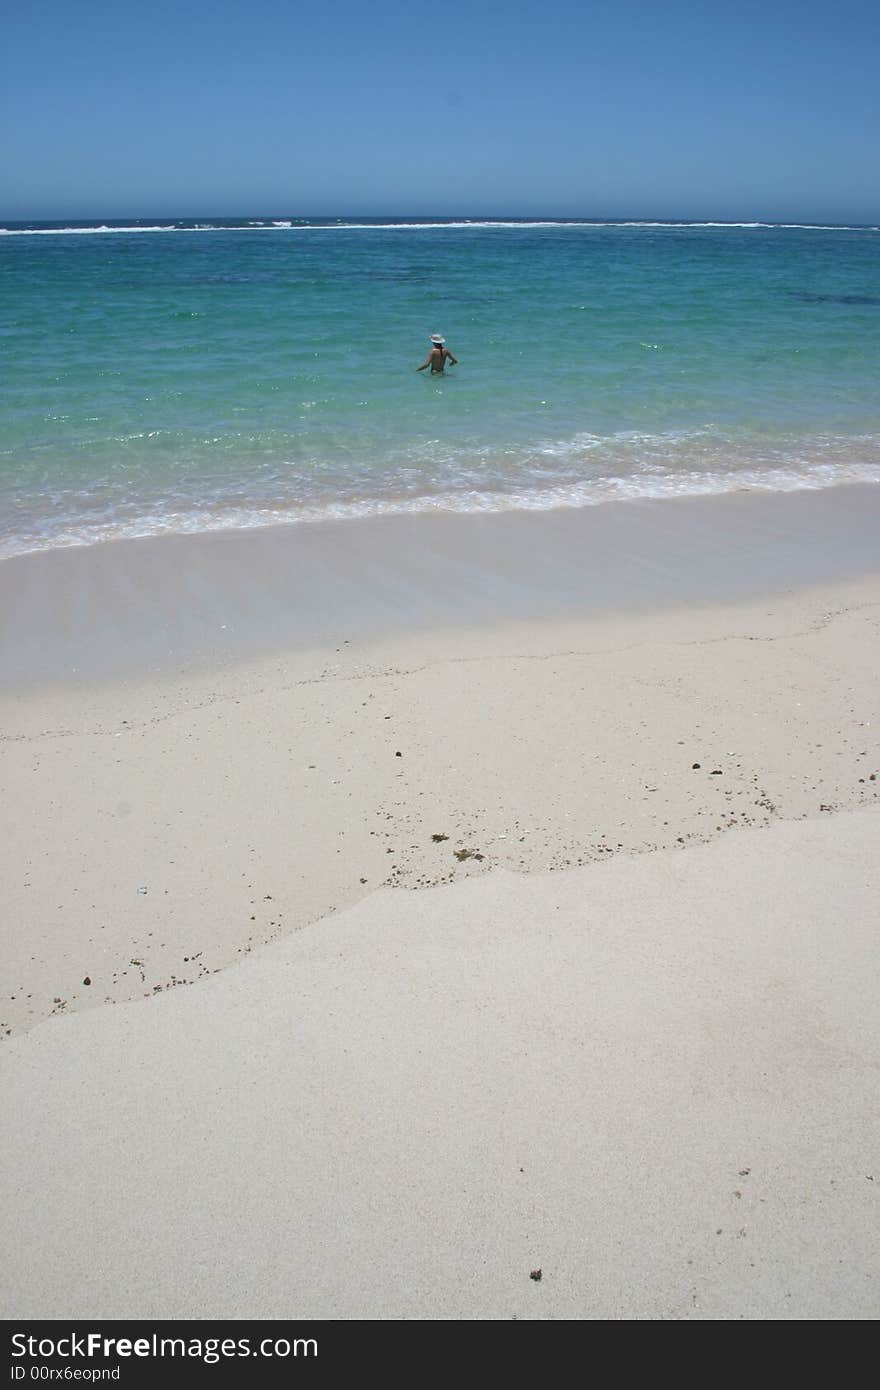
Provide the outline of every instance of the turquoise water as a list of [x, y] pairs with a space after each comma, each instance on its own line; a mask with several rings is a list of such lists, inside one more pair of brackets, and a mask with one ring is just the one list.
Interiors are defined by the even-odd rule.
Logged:
[[[877, 230], [692, 224], [260, 222], [242, 224], [129, 224], [128, 229], [9, 225], [0, 231], [0, 336], [6, 360], [0, 402], [0, 554], [149, 534], [406, 511], [590, 505], [614, 498], [722, 492], [744, 487], [780, 490], [880, 479], [880, 234]], [[441, 379], [415, 373], [431, 332], [442, 331], [461, 364]]]

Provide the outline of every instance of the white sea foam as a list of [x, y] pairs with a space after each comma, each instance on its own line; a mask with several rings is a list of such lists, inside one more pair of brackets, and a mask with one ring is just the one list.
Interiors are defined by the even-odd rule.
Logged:
[[428, 231], [474, 229], [501, 229], [522, 230], [548, 228], [595, 229], [615, 228], [683, 230], [705, 228], [724, 230], [746, 229], [851, 232], [880, 231], [880, 227], [871, 225], [795, 224], [756, 222], [687, 221], [585, 221], [554, 219], [524, 221], [480, 219], [464, 219], [448, 221], [358, 223], [341, 221], [317, 223], [285, 221], [257, 222], [229, 225], [203, 223], [186, 226], [171, 224], [111, 226], [104, 224], [80, 227], [26, 228], [0, 227], [0, 236], [111, 235], [149, 233], [179, 233], [286, 231], [302, 233], [337, 231]]
[[41, 228], [0, 228], [0, 236], [39, 236], [117, 234], [143, 232], [171, 232], [182, 230], [172, 225], [110, 227], [103, 224], [85, 227]]
[[399, 515], [496, 513], [520, 511], [535, 512], [598, 506], [610, 502], [661, 501], [747, 492], [781, 493], [818, 490], [850, 484], [880, 484], [880, 463], [803, 462], [778, 466], [743, 468], [727, 471], [654, 467], [637, 474], [616, 475], [609, 472], [587, 479], [553, 481], [544, 486], [517, 485], [510, 488], [462, 485], [454, 490], [402, 495], [366, 496], [308, 502], [243, 504], [239, 501], [201, 507], [171, 506], [119, 518], [108, 511], [92, 520], [64, 521], [54, 518], [0, 542], [0, 558], [51, 549], [93, 545], [112, 540], [139, 539], [172, 534], [193, 534]]

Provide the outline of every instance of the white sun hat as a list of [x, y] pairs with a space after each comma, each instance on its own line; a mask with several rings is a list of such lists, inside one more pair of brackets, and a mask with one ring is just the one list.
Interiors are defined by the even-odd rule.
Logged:
[[441, 346], [445, 345], [445, 337], [437, 332], [431, 335], [430, 342], [436, 346]]

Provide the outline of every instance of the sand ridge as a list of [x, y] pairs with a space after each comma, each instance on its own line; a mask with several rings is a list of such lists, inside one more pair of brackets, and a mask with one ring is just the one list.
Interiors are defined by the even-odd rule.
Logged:
[[1, 1024], [6, 1037], [58, 1012], [141, 997], [190, 983], [234, 962], [266, 942], [312, 924], [386, 885], [415, 890], [498, 869], [532, 872], [692, 845], [779, 819], [813, 817], [877, 803], [878, 791], [876, 640], [880, 609], [872, 580], [722, 608], [447, 632], [285, 657], [175, 683], [165, 679], [8, 700], [4, 709], [6, 908], [15, 929], [4, 936]]
[[15, 1317], [640, 1318], [874, 1318], [877, 1310], [877, 1204], [880, 1199], [876, 915], [880, 811], [873, 809], [731, 834], [708, 844], [548, 874], [495, 873], [415, 895], [384, 888], [314, 930], [292, 934], [187, 991], [52, 1020], [0, 1049], [4, 1096], [18, 1136], [0, 1155], [5, 1258], [0, 1276], [0, 1308]]

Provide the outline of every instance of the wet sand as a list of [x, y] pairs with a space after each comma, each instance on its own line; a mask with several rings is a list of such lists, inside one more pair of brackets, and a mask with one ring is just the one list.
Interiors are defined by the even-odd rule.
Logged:
[[784, 494], [741, 493], [718, 497], [605, 504], [600, 507], [532, 513], [406, 516], [137, 540], [26, 555], [0, 562], [0, 688], [9, 690], [191, 672], [258, 657], [449, 628], [485, 628], [512, 621], [575, 618], [747, 600], [797, 587], [841, 582], [880, 570], [880, 487], [850, 486]]

